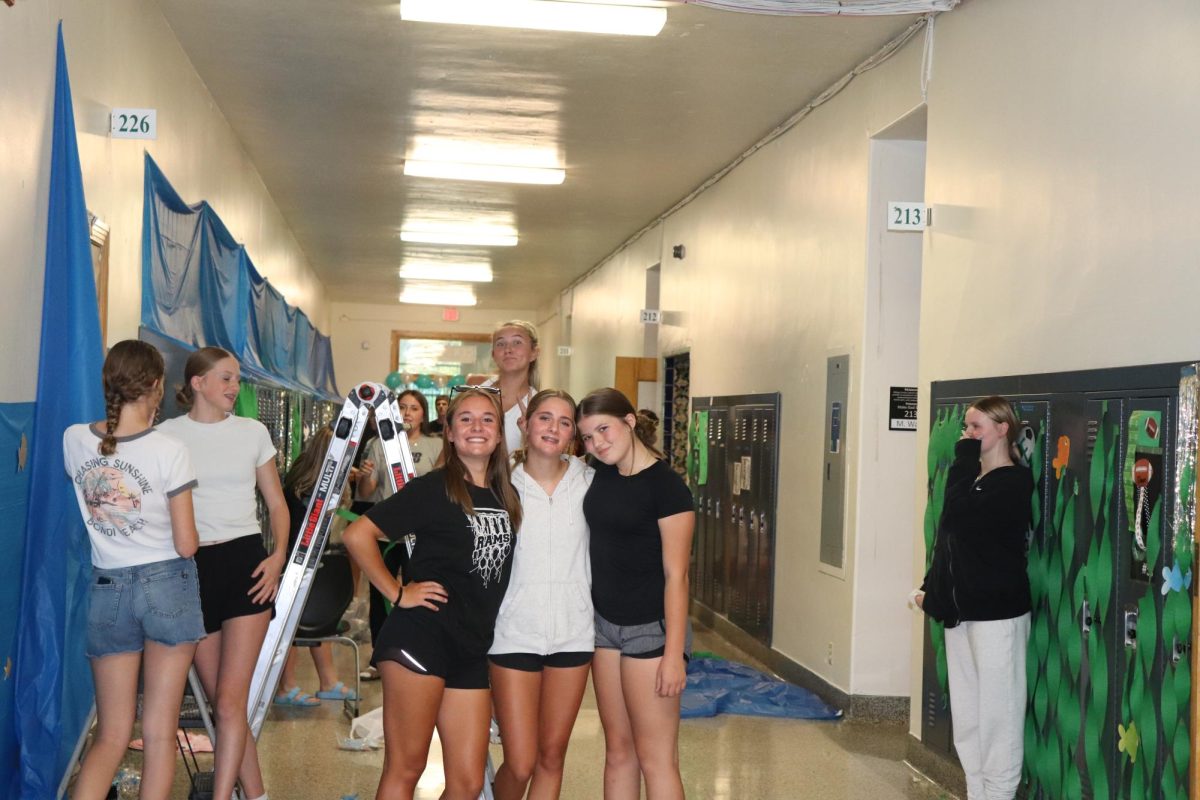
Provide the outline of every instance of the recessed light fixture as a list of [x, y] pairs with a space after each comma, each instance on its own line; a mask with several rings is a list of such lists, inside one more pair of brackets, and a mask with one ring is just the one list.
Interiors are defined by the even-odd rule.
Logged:
[[405, 284], [398, 298], [401, 303], [448, 306], [474, 306], [477, 302], [473, 289], [469, 286], [458, 284]]
[[398, 272], [401, 279], [420, 280], [474, 282], [492, 282], [493, 274], [490, 264], [481, 262], [469, 263], [447, 263], [432, 261], [428, 262], [405, 262]]
[[455, 180], [548, 185], [562, 184], [565, 179], [565, 170], [559, 169], [516, 166], [510, 165], [430, 161], [423, 161], [412, 159], [405, 159], [404, 174], [408, 176], [437, 178]]
[[401, 0], [401, 18], [407, 21], [415, 21], [606, 34], [655, 36], [663, 29], [667, 18], [667, 10], [661, 6], [575, 2], [564, 2], [560, 0]]

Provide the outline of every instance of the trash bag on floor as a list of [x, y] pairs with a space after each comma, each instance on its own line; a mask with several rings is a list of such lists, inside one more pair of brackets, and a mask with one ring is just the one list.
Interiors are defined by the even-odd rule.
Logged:
[[681, 701], [681, 718], [709, 717], [723, 713], [770, 717], [824, 720], [839, 719], [843, 712], [828, 705], [812, 692], [736, 662], [714, 658], [693, 658], [688, 667], [687, 683]]

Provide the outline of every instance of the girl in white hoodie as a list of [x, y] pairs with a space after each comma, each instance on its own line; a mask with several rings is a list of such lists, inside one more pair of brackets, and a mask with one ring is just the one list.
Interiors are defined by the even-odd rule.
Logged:
[[588, 530], [581, 504], [595, 472], [576, 456], [575, 401], [563, 390], [543, 390], [531, 398], [519, 422], [525, 448], [517, 453], [511, 479], [521, 498], [524, 517], [517, 536], [511, 580], [497, 620], [489, 659], [495, 711], [503, 740], [504, 760], [496, 775], [494, 790], [496, 799], [523, 798], [528, 786], [530, 798], [557, 798], [560, 793], [566, 749], [587, 682], [595, 642], [588, 548]]

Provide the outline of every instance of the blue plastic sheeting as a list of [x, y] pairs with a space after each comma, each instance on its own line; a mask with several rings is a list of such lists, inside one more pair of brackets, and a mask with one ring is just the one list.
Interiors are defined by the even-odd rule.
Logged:
[[319, 333], [302, 311], [288, 304], [282, 294], [257, 272], [243, 245], [237, 243], [213, 209], [203, 201], [190, 206], [181, 199], [148, 153], [145, 157], [143, 237], [142, 326], [192, 347], [219, 346], [237, 355], [247, 376], [332, 400], [341, 400], [336, 388], [330, 338]]
[[71, 482], [65, 471], [62, 447], [63, 430], [71, 424], [104, 418], [104, 405], [99, 376], [104, 355], [92, 268], [90, 238], [61, 23], [58, 32], [54, 114], [48, 199], [47, 236], [37, 388], [27, 454], [28, 496], [13, 675], [15, 686], [14, 722], [21, 761], [6, 796], [40, 800], [54, 798], [76, 745], [84, 731], [93, 701], [92, 679], [85, 654], [88, 589], [91, 568], [89, 544]]
[[829, 706], [809, 691], [736, 662], [707, 658], [694, 658], [689, 662], [686, 687], [681, 700], [681, 716], [686, 719], [708, 717], [723, 713], [766, 717], [829, 720], [841, 718], [842, 712]]
[[0, 668], [4, 679], [0, 683], [0, 787], [11, 787], [19, 762], [19, 747], [13, 720], [15, 682], [9, 679], [15, 658], [16, 634], [21, 591], [21, 575], [25, 543], [25, 526], [29, 473], [25, 468], [32, 428], [34, 403], [14, 404], [0, 404], [0, 477], [0, 538], [5, 556], [0, 561]]

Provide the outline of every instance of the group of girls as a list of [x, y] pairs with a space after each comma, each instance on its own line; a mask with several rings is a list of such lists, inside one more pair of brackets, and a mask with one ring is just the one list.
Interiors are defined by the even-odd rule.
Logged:
[[[129, 339], [111, 347], [102, 371], [107, 418], [99, 422], [71, 426], [64, 434], [64, 458], [90, 538], [93, 564], [87, 638], [97, 704], [97, 729], [72, 793], [80, 800], [105, 798], [129, 740], [137, 709], [139, 663], [144, 659], [142, 799], [168, 798], [174, 771], [178, 715], [188, 671], [193, 662], [214, 708], [216, 731], [214, 799], [228, 800], [239, 781], [245, 797], [262, 800], [266, 794], [246, 710], [251, 677], [267, 629], [286, 556], [289, 516], [275, 463], [276, 451], [263, 424], [231, 414], [239, 392], [239, 363], [228, 351], [209, 346], [190, 355], [176, 400], [187, 413], [153, 427], [164, 392], [164, 362], [157, 349], [146, 343]], [[269, 509], [273, 551], [265, 551], [256, 510], [256, 489]]]
[[[375, 636], [373, 662], [383, 679], [385, 760], [377, 798], [411, 797], [426, 762], [434, 727], [441, 738], [447, 798], [476, 798], [482, 789], [493, 703], [506, 755], [494, 783], [497, 798], [558, 797], [567, 745], [591, 669], [606, 742], [605, 797], [636, 798], [643, 778], [651, 798], [683, 797], [677, 754], [679, 707], [691, 637], [687, 614], [687, 569], [694, 520], [690, 492], [655, 450], [655, 425], [614, 388], [594, 391], [577, 406], [565, 391], [535, 391], [538, 348], [534, 326], [514, 321], [496, 329], [492, 351], [500, 374], [486, 385], [459, 387], [445, 410], [441, 440], [427, 433], [428, 406], [420, 392], [404, 392], [399, 398], [419, 477], [390, 497], [380, 448], [370, 451], [355, 474], [359, 495], [376, 501], [344, 533], [345, 547], [383, 599], [395, 608]], [[74, 798], [104, 798], [128, 743], [137, 708], [138, 661], [145, 659], [143, 798], [167, 798], [174, 771], [175, 728], [188, 668], [194, 662], [214, 708], [217, 731], [214, 798], [229, 799], [238, 783], [251, 800], [267, 797], [246, 712], [251, 676], [271, 617], [289, 536], [289, 504], [298, 511], [310, 470], [292, 470], [284, 496], [269, 435], [260, 423], [231, 414], [239, 392], [239, 363], [225, 350], [203, 347], [188, 359], [178, 401], [188, 413], [153, 427], [164, 390], [164, 361], [152, 345], [128, 340], [112, 346], [104, 366], [106, 420], [73, 426], [64, 434], [64, 456], [91, 539], [94, 560], [87, 644], [96, 684], [98, 730], [75, 785]], [[414, 533], [416, 546], [399, 582], [378, 542], [396, 542]], [[273, 551], [265, 551], [255, 511], [256, 488], [269, 509]], [[591, 467], [578, 457], [581, 445], [593, 459]]]
[[[484, 385], [456, 387], [445, 414], [443, 464], [374, 506], [344, 531], [344, 545], [376, 589], [395, 606], [376, 638], [373, 661], [383, 679], [385, 758], [377, 799], [410, 798], [425, 767], [434, 728], [441, 742], [446, 798], [476, 798], [482, 789], [493, 706], [505, 752], [493, 786], [497, 799], [558, 797], [566, 749], [591, 670], [606, 741], [605, 798], [637, 798], [644, 779], [649, 798], [683, 797], [678, 761], [679, 712], [691, 635], [687, 615], [687, 572], [694, 519], [691, 493], [655, 449], [655, 424], [615, 389], [594, 390], [579, 405], [563, 390], [536, 390], [537, 335], [527, 322], [502, 323], [492, 338], [498, 376]], [[381, 557], [377, 539], [397, 541], [412, 533], [416, 543], [402, 583]], [[593, 459], [591, 467], [578, 457], [580, 444]]]

